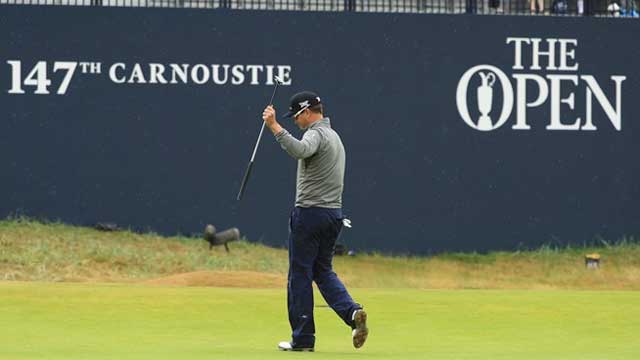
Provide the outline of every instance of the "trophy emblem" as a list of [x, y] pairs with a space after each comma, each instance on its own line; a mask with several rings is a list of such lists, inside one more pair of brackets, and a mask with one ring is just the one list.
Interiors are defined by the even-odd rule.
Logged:
[[493, 88], [496, 78], [495, 74], [491, 72], [486, 73], [482, 72], [478, 73], [482, 80], [482, 84], [477, 88], [477, 94], [478, 108], [481, 114], [476, 127], [480, 130], [487, 131], [492, 130], [493, 125], [491, 117], [487, 115], [491, 112], [493, 95]]

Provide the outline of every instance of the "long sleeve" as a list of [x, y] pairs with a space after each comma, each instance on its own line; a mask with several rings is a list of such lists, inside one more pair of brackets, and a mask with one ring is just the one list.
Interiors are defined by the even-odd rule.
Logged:
[[298, 140], [294, 137], [284, 128], [282, 131], [275, 135], [276, 140], [287, 153], [294, 158], [299, 159], [304, 159], [309, 157], [316, 153], [320, 145], [322, 138], [322, 136], [318, 130], [310, 129], [306, 131], [301, 140]]

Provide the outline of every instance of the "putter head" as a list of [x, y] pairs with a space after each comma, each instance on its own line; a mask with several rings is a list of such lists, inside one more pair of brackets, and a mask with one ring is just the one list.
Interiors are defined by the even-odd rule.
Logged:
[[277, 76], [273, 76], [275, 77], [273, 78], [275, 82], [279, 85], [283, 85], [283, 82], [281, 78]]

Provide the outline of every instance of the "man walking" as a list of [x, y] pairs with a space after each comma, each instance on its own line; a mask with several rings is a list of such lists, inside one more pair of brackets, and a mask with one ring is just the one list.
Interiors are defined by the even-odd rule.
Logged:
[[345, 151], [339, 136], [331, 127], [329, 118], [323, 116], [323, 105], [319, 96], [312, 92], [306, 91], [294, 95], [291, 99], [289, 111], [284, 117], [293, 117], [295, 124], [305, 132], [301, 140], [295, 138], [277, 122], [274, 106], [268, 105], [263, 112], [263, 120], [275, 136], [276, 140], [287, 153], [298, 160], [296, 198], [295, 207], [290, 218], [288, 290], [288, 306], [289, 320], [292, 330], [292, 341], [282, 342], [277, 347], [285, 351], [314, 351], [315, 340], [314, 307], [312, 281], [315, 281], [324, 299], [352, 330], [353, 345], [357, 348], [361, 347], [367, 339], [368, 331], [366, 324], [367, 315], [360, 305], [354, 302], [343, 284], [332, 269], [332, 262], [334, 246], [343, 225], [342, 206], [342, 194], [344, 182], [345, 160]]

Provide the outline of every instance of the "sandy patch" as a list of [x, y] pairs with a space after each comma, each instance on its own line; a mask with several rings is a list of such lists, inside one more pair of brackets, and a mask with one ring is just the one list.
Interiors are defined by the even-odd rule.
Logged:
[[286, 277], [282, 275], [245, 271], [198, 271], [194, 272], [185, 273], [144, 281], [141, 283], [152, 285], [186, 286], [203, 287], [227, 287], [250, 288], [286, 288]]

